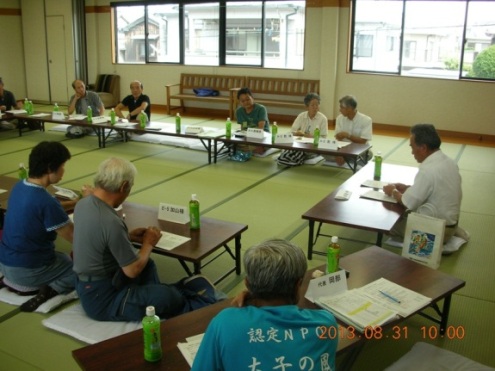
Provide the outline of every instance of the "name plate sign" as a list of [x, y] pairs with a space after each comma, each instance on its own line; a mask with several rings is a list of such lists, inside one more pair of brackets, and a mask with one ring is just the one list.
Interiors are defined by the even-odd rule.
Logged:
[[347, 290], [347, 283], [346, 274], [345, 270], [339, 270], [338, 272], [332, 273], [310, 280], [307, 291], [305, 297], [312, 302], [321, 297], [324, 296], [334, 295], [343, 292]]
[[52, 120], [65, 120], [65, 116], [63, 112], [52, 112]]
[[246, 137], [249, 138], [263, 139], [264, 137], [264, 133], [263, 129], [257, 128], [248, 128], [246, 133]]
[[181, 206], [172, 204], [164, 203], [160, 203], [158, 213], [158, 219], [161, 220], [173, 222], [183, 224], [189, 223], [189, 215], [185, 206]]
[[185, 130], [185, 133], [188, 134], [199, 134], [203, 132], [203, 127], [199, 126], [187, 126]]
[[339, 149], [337, 140], [333, 139], [321, 138], [319, 141], [318, 148], [323, 149], [328, 149], [335, 150]]
[[293, 137], [292, 133], [286, 133], [284, 134], [277, 134], [275, 138], [275, 143], [293, 143]]

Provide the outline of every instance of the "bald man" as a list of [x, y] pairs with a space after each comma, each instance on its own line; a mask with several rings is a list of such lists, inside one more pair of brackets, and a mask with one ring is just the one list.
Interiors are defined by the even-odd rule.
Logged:
[[[131, 94], [126, 97], [115, 107], [115, 111], [118, 117], [122, 118], [126, 118], [130, 120], [135, 120], [140, 112], [144, 110], [147, 115], [149, 121], [150, 117], [151, 111], [151, 106], [149, 97], [143, 93], [143, 84], [139, 81], [135, 81], [131, 82], [130, 86]], [[121, 111], [125, 109], [129, 110], [127, 116]]]

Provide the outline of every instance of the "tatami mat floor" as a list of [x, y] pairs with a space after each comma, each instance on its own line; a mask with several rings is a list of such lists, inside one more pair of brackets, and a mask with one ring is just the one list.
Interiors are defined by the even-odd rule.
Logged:
[[[113, 143], [102, 149], [98, 149], [96, 138], [89, 136], [79, 139], [67, 139], [63, 132], [50, 130], [54, 125], [47, 125], [46, 132], [33, 131], [24, 133], [20, 138], [15, 131], [0, 131], [0, 175], [16, 176], [18, 162], [27, 162], [30, 149], [41, 140], [60, 140], [71, 150], [72, 158], [66, 165], [66, 172], [61, 185], [74, 189], [91, 182], [98, 163], [110, 156], [124, 157], [134, 162], [139, 172], [129, 201], [155, 206], [160, 202], [185, 204], [193, 193], [197, 193], [201, 202], [201, 215], [248, 224], [249, 228], [242, 236], [243, 250], [251, 245], [271, 237], [288, 238], [306, 250], [307, 240], [307, 223], [300, 218], [303, 213], [352, 175], [349, 170], [319, 165], [286, 169], [278, 166], [272, 156], [254, 158], [244, 164], [221, 159], [217, 164], [208, 165], [206, 152], [171, 146], [143, 142]], [[495, 263], [495, 253], [492, 247], [492, 229], [495, 224], [495, 198], [491, 187], [495, 182], [495, 148], [449, 142], [445, 139], [441, 149], [458, 162], [463, 179], [463, 200], [460, 224], [471, 233], [472, 239], [458, 252], [442, 259], [440, 270], [467, 281], [466, 287], [454, 294], [449, 325], [464, 328], [466, 337], [457, 340], [424, 338], [419, 330], [420, 326], [431, 325], [418, 315], [406, 321], [410, 338], [398, 341], [384, 340], [371, 342], [366, 345], [355, 365], [354, 370], [381, 370], [402, 356], [418, 341], [426, 341], [456, 352], [484, 364], [495, 367], [492, 344], [495, 339], [495, 296], [493, 267]], [[83, 343], [44, 328], [40, 321], [50, 315], [20, 313], [7, 319], [14, 307], [0, 302], [0, 370], [70, 370], [79, 369], [71, 354], [72, 350], [82, 347]], [[406, 137], [382, 135], [374, 135], [373, 150], [382, 152], [385, 162], [416, 166]], [[368, 241], [370, 246], [375, 240], [375, 235], [368, 232], [327, 225], [322, 230], [351, 239], [342, 242], [344, 253], [349, 254], [367, 245], [353, 240]], [[162, 257], [155, 257], [163, 280], [170, 282], [182, 277], [184, 273], [178, 262]], [[220, 284], [220, 289], [232, 296], [243, 288], [242, 277], [230, 277]], [[206, 118], [184, 117], [184, 123], [222, 128], [224, 124], [222, 120]], [[214, 279], [231, 260], [224, 256], [205, 268], [204, 273]], [[320, 237], [315, 249], [323, 250], [328, 243], [328, 238]], [[152, 119], [172, 123], [173, 119], [165, 115], [154, 114]], [[312, 267], [323, 264], [323, 257], [316, 256], [308, 265]], [[70, 244], [57, 240], [58, 247], [64, 251], [70, 251]], [[399, 254], [397, 249], [384, 247]], [[284, 126], [280, 130], [290, 129]]]

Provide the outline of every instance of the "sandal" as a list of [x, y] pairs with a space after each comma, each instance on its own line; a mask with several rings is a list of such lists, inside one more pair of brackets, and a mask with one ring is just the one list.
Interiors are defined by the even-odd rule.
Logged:
[[49, 286], [43, 286], [39, 291], [39, 293], [34, 297], [30, 299], [24, 303], [19, 307], [22, 312], [32, 312], [36, 310], [39, 306], [47, 301], [52, 298], [58, 295], [58, 292]]

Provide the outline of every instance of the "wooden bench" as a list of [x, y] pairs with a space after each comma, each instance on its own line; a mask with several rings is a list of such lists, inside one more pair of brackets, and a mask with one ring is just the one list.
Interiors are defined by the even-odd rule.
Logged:
[[[190, 74], [182, 73], [180, 83], [166, 85], [167, 113], [170, 114], [172, 108], [177, 108], [184, 109], [184, 100], [192, 100], [213, 103], [227, 103], [229, 110], [229, 117], [233, 118], [236, 99], [236, 93], [239, 88], [245, 86], [246, 78], [242, 76], [212, 75]], [[193, 89], [207, 88], [219, 91], [219, 96], [195, 96]], [[181, 105], [172, 107], [171, 100], [179, 100]]]
[[319, 80], [307, 80], [283, 78], [278, 78], [256, 77], [248, 76], [246, 80], [246, 86], [250, 89], [254, 96], [255, 102], [267, 106], [272, 106], [285, 108], [306, 109], [304, 102], [304, 98], [307, 93], [314, 92], [319, 94]]

